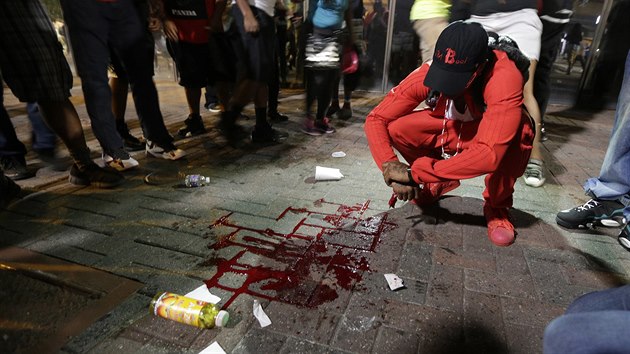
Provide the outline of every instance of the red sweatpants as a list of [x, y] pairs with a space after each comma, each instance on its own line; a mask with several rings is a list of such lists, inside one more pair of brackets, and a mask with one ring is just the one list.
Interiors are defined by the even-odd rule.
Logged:
[[388, 126], [388, 131], [394, 148], [399, 151], [406, 161], [411, 165], [417, 159], [425, 156], [437, 159], [441, 159], [443, 145], [444, 151], [452, 155], [457, 152], [462, 155], [455, 162], [460, 169], [455, 172], [447, 172], [433, 171], [443, 181], [471, 178], [487, 173], [485, 180], [486, 188], [483, 194], [484, 201], [493, 208], [512, 208], [513, 200], [512, 196], [515, 182], [524, 172], [531, 152], [534, 135], [533, 126], [530, 118], [526, 114], [522, 115], [520, 127], [509, 144], [495, 171], [488, 173], [490, 161], [487, 166], [483, 166], [483, 157], [475, 156], [475, 152], [461, 153], [475, 144], [480, 121], [463, 122], [459, 121], [437, 118], [430, 116], [428, 111], [417, 111], [391, 122]]

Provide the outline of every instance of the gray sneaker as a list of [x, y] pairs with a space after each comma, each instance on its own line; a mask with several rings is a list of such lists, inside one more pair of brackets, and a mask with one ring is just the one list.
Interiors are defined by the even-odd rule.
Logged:
[[523, 176], [526, 184], [532, 187], [540, 187], [545, 183], [544, 164], [542, 161], [531, 159], [528, 163], [525, 171]]
[[627, 250], [630, 251], [630, 222], [626, 222], [626, 223], [622, 229], [618, 237], [618, 241], [622, 247], [623, 247]]

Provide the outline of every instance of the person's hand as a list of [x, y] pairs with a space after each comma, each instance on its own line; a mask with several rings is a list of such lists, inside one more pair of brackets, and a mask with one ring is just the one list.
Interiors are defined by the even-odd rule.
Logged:
[[391, 186], [392, 182], [397, 182], [401, 184], [411, 184], [413, 181], [410, 180], [408, 170], [409, 166], [399, 161], [388, 161], [382, 164], [383, 175], [385, 182], [388, 186]]
[[164, 32], [168, 39], [172, 41], [177, 42], [178, 40], [178, 30], [174, 22], [170, 20], [165, 20], [164, 23]]
[[148, 29], [152, 32], [159, 31], [161, 28], [161, 21], [157, 18], [153, 17], [149, 17], [148, 22]]
[[245, 16], [244, 19], [244, 28], [247, 33], [257, 33], [259, 30], [259, 26], [258, 22], [254, 16]]
[[414, 186], [404, 185], [396, 182], [392, 182], [391, 185], [394, 193], [399, 200], [407, 201], [415, 199], [420, 196], [420, 187]]

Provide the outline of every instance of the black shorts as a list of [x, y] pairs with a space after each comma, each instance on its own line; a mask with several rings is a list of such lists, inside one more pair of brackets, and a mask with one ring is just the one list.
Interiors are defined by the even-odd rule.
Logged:
[[169, 40], [167, 43], [168, 50], [175, 62], [180, 78], [179, 84], [184, 87], [189, 88], [203, 88], [212, 82], [210, 64], [211, 66], [210, 49], [208, 44], [202, 44], [190, 43], [181, 41], [175, 42]]
[[62, 46], [58, 40], [54, 29], [45, 10], [38, 0], [24, 0], [22, 1], [0, 1], [0, 67], [5, 81], [17, 98], [23, 102], [50, 101], [63, 101], [69, 97], [73, 82], [73, 78], [68, 64], [64, 56]]
[[236, 55], [244, 60], [238, 61], [237, 75], [237, 79], [246, 78], [259, 82], [270, 82], [271, 76], [277, 71], [270, 69], [274, 66], [275, 44], [275, 24], [273, 18], [263, 11], [251, 6], [250, 7], [259, 25], [259, 32], [255, 33], [247, 33], [244, 28], [243, 16], [238, 6], [232, 6], [233, 16], [239, 32], [241, 41], [235, 48]]

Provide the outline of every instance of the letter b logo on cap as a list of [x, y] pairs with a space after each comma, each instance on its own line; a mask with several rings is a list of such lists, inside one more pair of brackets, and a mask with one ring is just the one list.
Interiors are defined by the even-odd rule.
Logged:
[[445, 59], [445, 63], [448, 64], [454, 64], [455, 62], [455, 58], [456, 52], [450, 48], [447, 48], [446, 56]]

